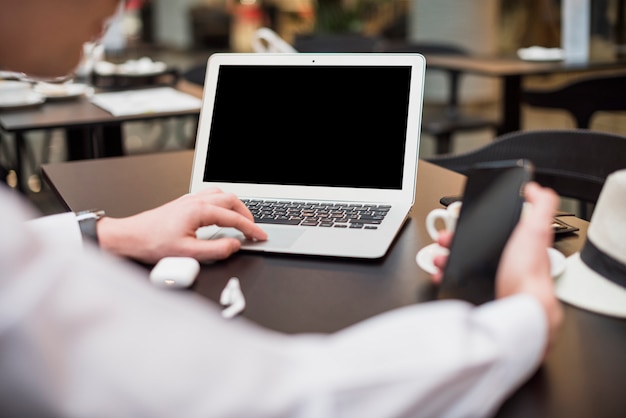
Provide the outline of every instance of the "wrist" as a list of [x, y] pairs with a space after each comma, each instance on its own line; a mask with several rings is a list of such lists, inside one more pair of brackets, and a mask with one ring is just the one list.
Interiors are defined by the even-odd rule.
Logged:
[[146, 246], [141, 240], [142, 235], [135, 231], [132, 217], [128, 218], [117, 218], [105, 217], [98, 222], [98, 233], [100, 248], [110, 253], [129, 258], [137, 258], [137, 253]]
[[81, 233], [84, 239], [90, 240], [99, 246], [99, 239], [97, 225], [100, 220], [105, 216], [105, 212], [102, 210], [97, 210], [89, 210], [81, 211], [76, 213], [76, 218], [78, 222]]

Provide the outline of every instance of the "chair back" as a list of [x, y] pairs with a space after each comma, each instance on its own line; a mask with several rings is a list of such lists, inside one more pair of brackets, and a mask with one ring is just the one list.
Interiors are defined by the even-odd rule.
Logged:
[[575, 199], [587, 203], [595, 204], [606, 179], [609, 174], [620, 169], [626, 168], [626, 137], [620, 135], [589, 130], [574, 129], [570, 130], [552, 130], [522, 131], [506, 134], [498, 137], [492, 142], [480, 148], [463, 154], [435, 156], [426, 159], [427, 161], [466, 175], [470, 167], [477, 163], [491, 161], [526, 158], [535, 164], [535, 179], [538, 183], [555, 190], [560, 196]]
[[560, 109], [569, 112], [576, 122], [577, 128], [586, 129], [590, 128], [591, 117], [598, 111], [626, 111], [626, 73], [590, 76], [573, 81], [554, 89], [528, 89], [523, 92], [523, 100], [527, 105], [544, 108]]
[[0, 183], [8, 184], [7, 183], [7, 179], [9, 172], [9, 171], [0, 164]]

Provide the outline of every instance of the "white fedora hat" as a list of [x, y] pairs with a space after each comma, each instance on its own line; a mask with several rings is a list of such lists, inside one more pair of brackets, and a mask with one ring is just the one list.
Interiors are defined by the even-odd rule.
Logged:
[[568, 257], [564, 273], [556, 281], [556, 293], [560, 300], [578, 307], [605, 315], [626, 318], [626, 170], [620, 170], [608, 176], [595, 208], [588, 228], [586, 241], [582, 250]]

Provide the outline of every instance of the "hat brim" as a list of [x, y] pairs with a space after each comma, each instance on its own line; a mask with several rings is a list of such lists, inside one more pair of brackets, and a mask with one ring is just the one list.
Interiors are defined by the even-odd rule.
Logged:
[[626, 288], [614, 283], [597, 273], [586, 265], [580, 258], [580, 253], [575, 253], [567, 258], [565, 271], [557, 279], [555, 284], [557, 297], [562, 301], [587, 310], [605, 315], [623, 318], [626, 318]]

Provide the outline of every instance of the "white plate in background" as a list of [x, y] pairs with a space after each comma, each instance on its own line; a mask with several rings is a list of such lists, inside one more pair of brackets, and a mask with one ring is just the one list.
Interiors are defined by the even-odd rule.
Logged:
[[150, 58], [144, 57], [137, 60], [129, 60], [120, 64], [116, 64], [106, 61], [102, 61], [95, 63], [94, 70], [97, 74], [105, 76], [110, 75], [137, 76], [143, 76], [158, 75], [163, 73], [167, 70], [167, 66], [164, 62], [158, 61], [152, 61]]
[[46, 83], [41, 82], [36, 84], [33, 89], [36, 92], [51, 100], [58, 99], [66, 99], [79, 97], [86, 94], [91, 89], [88, 85], [79, 83], [66, 83], [62, 84]]
[[548, 48], [536, 46], [525, 48], [521, 48], [517, 50], [517, 54], [520, 59], [528, 61], [559, 61], [564, 59], [564, 53], [563, 49], [559, 48]]
[[37, 92], [32, 91], [28, 91], [18, 95], [6, 94], [0, 93], [0, 109], [17, 109], [25, 107], [34, 106], [41, 104], [45, 102], [45, 97]]

